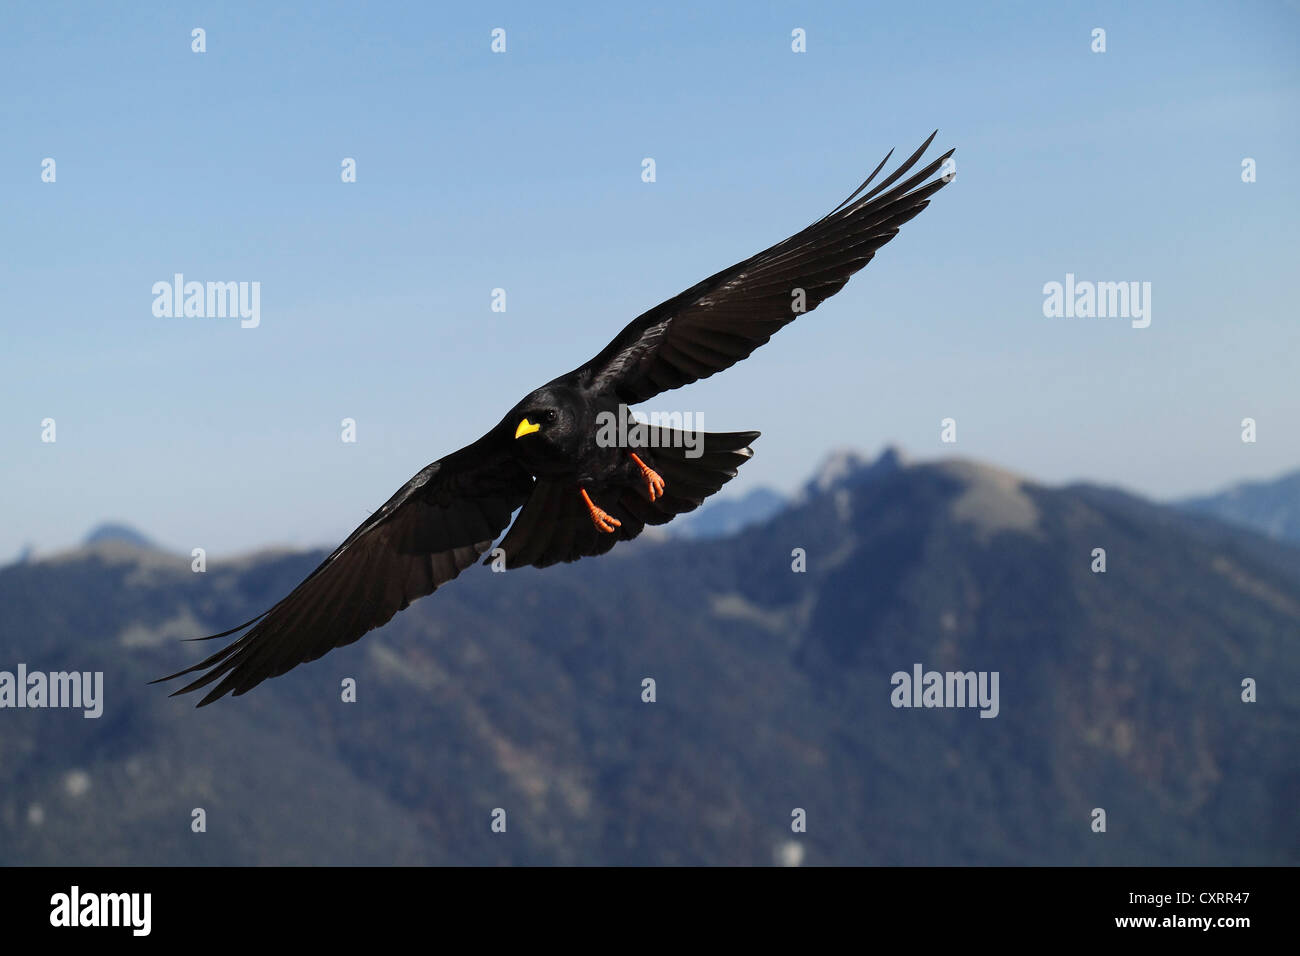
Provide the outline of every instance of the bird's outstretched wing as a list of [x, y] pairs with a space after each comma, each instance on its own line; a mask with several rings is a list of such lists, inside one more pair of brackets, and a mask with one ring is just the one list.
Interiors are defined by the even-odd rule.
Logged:
[[826, 216], [790, 238], [703, 281], [633, 320], [599, 355], [574, 372], [590, 389], [610, 389], [629, 405], [722, 371], [745, 358], [785, 325], [839, 291], [909, 219], [917, 215], [947, 180], [941, 177], [927, 182], [953, 153], [952, 149], [899, 183], [916, 164], [937, 134], [932, 133], [919, 150], [869, 192], [864, 192], [888, 160], [891, 152], [853, 194]]
[[243, 694], [267, 678], [281, 675], [299, 664], [319, 658], [332, 649], [351, 643], [390, 620], [396, 613], [458, 575], [488, 549], [532, 491], [533, 478], [510, 460], [484, 455], [476, 443], [423, 469], [396, 493], [284, 599], [262, 615], [238, 627], [206, 639], [225, 637], [253, 624], [250, 630], [225, 648], [186, 669], [159, 680], [168, 680], [205, 669], [205, 673], [175, 693], [182, 694], [219, 682], [198, 702], [201, 707], [229, 693]]

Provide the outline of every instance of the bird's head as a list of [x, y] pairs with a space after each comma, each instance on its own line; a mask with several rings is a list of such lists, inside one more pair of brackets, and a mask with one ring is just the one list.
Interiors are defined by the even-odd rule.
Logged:
[[548, 457], [574, 452], [581, 439], [572, 401], [567, 401], [565, 395], [550, 389], [541, 389], [531, 394], [518, 404], [506, 420], [517, 452], [526, 457]]

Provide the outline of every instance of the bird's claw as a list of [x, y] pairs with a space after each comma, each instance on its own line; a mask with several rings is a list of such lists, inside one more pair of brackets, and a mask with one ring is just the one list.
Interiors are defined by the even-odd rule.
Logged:
[[603, 533], [612, 533], [616, 528], [621, 527], [621, 521], [615, 518], [594, 503], [585, 489], [580, 489], [580, 493], [587, 507], [594, 526]]
[[621, 521], [611, 516], [602, 510], [597, 510], [592, 513], [593, 522], [597, 529], [605, 533], [611, 533], [617, 528], [621, 526]]
[[664, 495], [665, 484], [661, 476], [652, 471], [646, 476], [647, 484], [647, 490], [651, 502]]
[[632, 453], [629, 457], [637, 464], [646, 483], [647, 493], [650, 501], [653, 502], [664, 495], [665, 489], [665, 482], [661, 476], [642, 461], [638, 455]]

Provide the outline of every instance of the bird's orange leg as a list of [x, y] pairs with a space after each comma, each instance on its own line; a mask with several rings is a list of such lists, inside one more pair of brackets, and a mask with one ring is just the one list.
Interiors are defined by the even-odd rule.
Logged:
[[640, 457], [634, 453], [630, 453], [630, 457], [638, 466], [647, 484], [647, 491], [650, 501], [654, 501], [658, 498], [663, 496], [666, 484], [660, 475], [644, 463]]
[[580, 494], [588, 509], [592, 522], [599, 531], [606, 533], [611, 533], [617, 528], [621, 526], [621, 522], [596, 505], [590, 497], [586, 489], [580, 488]]

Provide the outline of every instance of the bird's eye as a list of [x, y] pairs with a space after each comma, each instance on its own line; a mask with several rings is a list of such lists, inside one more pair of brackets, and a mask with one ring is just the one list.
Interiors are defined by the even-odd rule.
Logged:
[[542, 419], [549, 424], [554, 422], [557, 417], [557, 413], [553, 410], [547, 410], [543, 412]]

